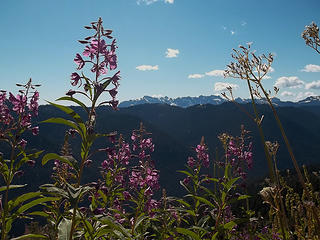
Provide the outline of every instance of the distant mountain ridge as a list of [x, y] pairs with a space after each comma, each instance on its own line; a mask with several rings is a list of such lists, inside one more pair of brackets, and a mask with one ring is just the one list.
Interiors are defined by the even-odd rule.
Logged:
[[[167, 104], [172, 106], [176, 106], [184, 108], [190, 107], [196, 105], [207, 104], [218, 105], [228, 101], [220, 96], [215, 95], [205, 96], [201, 95], [197, 97], [192, 97], [188, 96], [186, 97], [170, 98], [166, 96], [162, 97], [145, 96], [139, 99], [130, 100], [121, 102], [119, 106], [120, 108], [129, 107], [142, 104], [155, 104], [153, 103], [162, 104]], [[320, 96], [311, 96], [297, 102], [286, 101], [282, 101], [278, 98], [273, 98], [272, 100], [275, 105], [280, 107], [287, 106], [291, 106], [314, 105], [320, 105]], [[248, 99], [236, 98], [235, 101], [241, 104], [245, 104], [250, 102], [252, 100]], [[256, 99], [257, 103], [265, 105], [266, 101], [262, 99]]]

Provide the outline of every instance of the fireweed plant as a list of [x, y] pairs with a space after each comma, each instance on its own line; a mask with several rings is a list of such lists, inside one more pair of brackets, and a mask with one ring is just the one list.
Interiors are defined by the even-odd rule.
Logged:
[[[1, 184], [0, 191], [2, 194], [0, 197], [1, 235], [1, 239], [7, 239], [13, 223], [16, 219], [27, 218], [36, 215], [40, 212], [28, 212], [29, 209], [37, 205], [50, 201], [57, 200], [53, 197], [45, 197], [39, 192], [31, 192], [23, 194], [18, 197], [10, 199], [9, 191], [15, 191], [26, 186], [26, 184], [20, 185], [16, 185], [12, 184], [15, 178], [20, 177], [23, 173], [22, 169], [26, 164], [32, 167], [35, 165], [35, 161], [43, 151], [29, 150], [27, 148], [28, 141], [25, 138], [25, 132], [30, 132], [34, 135], [38, 135], [40, 128], [33, 123], [32, 119], [38, 115], [38, 108], [39, 92], [35, 89], [41, 85], [33, 85], [31, 79], [25, 84], [17, 84], [20, 89], [17, 96], [10, 92], [8, 97], [6, 91], [1, 91], [0, 96], [0, 141], [5, 143], [10, 148], [6, 154], [0, 153], [0, 162]], [[37, 235], [28, 235], [31, 236], [39, 236]]]
[[[66, 113], [68, 118], [49, 118], [42, 123], [62, 124], [68, 127], [60, 153], [47, 153], [42, 158], [42, 165], [53, 160], [52, 184], [40, 185], [40, 191], [25, 193], [15, 198], [11, 198], [9, 192], [20, 190], [26, 185], [14, 185], [14, 179], [22, 174], [22, 167], [27, 164], [32, 166], [43, 151], [27, 150], [26, 131], [36, 136], [40, 130], [34, 123], [33, 117], [38, 115], [38, 104], [39, 94], [31, 80], [26, 85], [18, 84], [21, 89], [17, 95], [0, 91], [0, 140], [10, 148], [10, 153], [0, 154], [1, 190], [0, 200], [1, 239], [6, 240], [13, 232], [12, 223], [18, 219], [32, 219], [35, 215], [46, 218], [47, 225], [41, 226], [37, 223], [32, 223], [27, 227], [28, 233], [15, 239], [129, 239], [157, 239], [176, 240], [180, 239], [217, 240], [223, 239], [240, 240], [319, 239], [319, 196], [315, 194], [307, 170], [302, 174], [296, 162], [289, 143], [272, 102], [271, 93], [263, 88], [262, 81], [270, 69], [273, 59], [272, 55], [256, 56], [250, 49], [250, 45], [234, 51], [233, 57], [236, 61], [227, 66], [226, 76], [247, 80], [255, 115], [246, 114], [256, 122], [260, 134], [270, 172], [270, 185], [261, 190], [260, 195], [264, 202], [269, 205], [269, 218], [255, 217], [256, 213], [249, 207], [249, 197], [246, 193], [246, 177], [253, 164], [252, 143], [249, 132], [242, 125], [240, 135], [235, 137], [227, 133], [223, 133], [218, 136], [223, 149], [222, 154], [209, 155], [209, 150], [203, 137], [198, 145], [194, 146], [194, 155], [187, 158], [185, 170], [179, 171], [185, 178], [179, 182], [187, 194], [181, 198], [167, 196], [165, 189], [161, 189], [159, 182], [160, 175], [152, 158], [155, 147], [151, 137], [141, 122], [140, 129], [133, 130], [129, 139], [125, 139], [120, 133], [97, 133], [95, 126], [97, 117], [96, 108], [104, 104], [110, 105], [113, 109], [117, 109], [118, 103], [116, 99], [121, 72], [117, 70], [116, 42], [111, 35], [112, 31], [103, 29], [101, 17], [97, 22], [92, 22], [86, 29], [93, 30], [93, 34], [80, 41], [85, 46], [82, 54], [76, 54], [74, 61], [77, 66], [77, 71], [71, 74], [71, 84], [74, 88], [57, 100], [79, 105], [86, 114], [85, 120], [70, 107], [54, 103], [49, 103]], [[302, 196], [279, 174], [276, 157], [279, 144], [266, 141], [262, 130], [263, 116], [260, 116], [255, 105], [255, 98], [262, 96], [271, 107], [293, 162], [303, 189]], [[96, 171], [101, 173], [97, 180], [87, 183], [83, 181], [84, 170], [94, 162], [96, 152], [106, 156]], [[319, 52], [319, 28], [313, 23], [302, 33], [307, 45]], [[106, 148], [93, 149], [93, 145], [97, 138], [107, 138]], [[81, 142], [81, 149], [73, 149], [69, 143], [70, 138], [79, 138]], [[89, 107], [82, 101], [83, 97], [89, 102]], [[229, 88], [230, 94], [233, 101], [232, 89]], [[89, 71], [83, 72], [87, 66]], [[37, 211], [31, 209], [37, 206]]]

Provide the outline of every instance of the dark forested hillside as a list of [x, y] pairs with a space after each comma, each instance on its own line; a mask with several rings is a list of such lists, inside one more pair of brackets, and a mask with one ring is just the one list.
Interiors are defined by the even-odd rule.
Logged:
[[[161, 184], [172, 194], [179, 192], [179, 186], [170, 184], [182, 178], [176, 171], [184, 167], [188, 155], [192, 154], [192, 149], [200, 140], [204, 136], [213, 160], [216, 149], [222, 154], [222, 150], [217, 136], [224, 132], [234, 135], [240, 134], [240, 125], [244, 125], [247, 130], [251, 131], [252, 140], [254, 144], [254, 166], [250, 174], [251, 178], [262, 177], [267, 174], [267, 166], [259, 136], [254, 122], [238, 107], [230, 103], [218, 105], [198, 105], [187, 108], [182, 108], [161, 104], [151, 104], [139, 105], [114, 111], [107, 107], [100, 107], [97, 111], [97, 131], [106, 133], [116, 131], [123, 134], [128, 141], [131, 131], [138, 128], [141, 121], [145, 125], [147, 130], [152, 133], [152, 137], [155, 144], [155, 151], [153, 155], [156, 165], [161, 173]], [[318, 107], [280, 107], [278, 111], [297, 158], [300, 164], [319, 164], [318, 151], [320, 147], [320, 112]], [[62, 144], [66, 128], [60, 125], [40, 123], [40, 134], [36, 137], [29, 135], [29, 147], [36, 147], [40, 149], [44, 149], [48, 152], [58, 152]], [[258, 105], [258, 111], [265, 116], [262, 124], [267, 140], [280, 142], [280, 149], [278, 155], [278, 165], [280, 169], [292, 168], [292, 163], [285, 148], [271, 112], [267, 105]], [[32, 182], [37, 186], [41, 183], [45, 183], [52, 172], [52, 165], [41, 166], [39, 159], [35, 169], [28, 169], [21, 180], [29, 182], [32, 188]], [[40, 106], [39, 121], [55, 116], [64, 116], [63, 112], [51, 106]], [[94, 179], [98, 176], [100, 164], [104, 158], [103, 153], [94, 157], [92, 166], [88, 168], [86, 178]], [[80, 148], [78, 140], [73, 138], [71, 142], [74, 150], [76, 156], [76, 148]], [[104, 147], [110, 142], [106, 139], [97, 142], [97, 147]], [[251, 105], [241, 105], [246, 111], [251, 112]], [[82, 111], [75, 107], [76, 111]]]

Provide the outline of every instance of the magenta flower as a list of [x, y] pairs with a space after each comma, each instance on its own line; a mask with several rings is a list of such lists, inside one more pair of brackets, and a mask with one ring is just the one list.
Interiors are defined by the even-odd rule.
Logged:
[[24, 112], [26, 104], [27, 104], [27, 97], [22, 95], [19, 95], [19, 94], [15, 97], [10, 91], [9, 95], [10, 94], [9, 100], [13, 105], [13, 111], [17, 112], [19, 114]]
[[25, 147], [27, 143], [27, 141], [23, 139], [19, 141], [18, 144], [20, 147], [25, 148]]
[[31, 126], [31, 114], [27, 114], [23, 116], [21, 120], [21, 126], [28, 128]]
[[117, 88], [112, 88], [114, 89], [109, 90], [109, 93], [113, 99], [116, 97], [117, 93], [118, 93]]
[[96, 51], [93, 47], [89, 46], [86, 46], [86, 47], [83, 53], [84, 56], [90, 57], [90, 58], [92, 61], [95, 55], [96, 55]]
[[118, 110], [118, 107], [119, 101], [115, 100], [110, 101], [108, 102], [112, 107], [114, 110]]
[[79, 70], [83, 68], [85, 64], [85, 62], [82, 58], [80, 54], [77, 53], [75, 59], [74, 57], [74, 61], [78, 66], [77, 70], [78, 69]]
[[29, 110], [33, 112], [33, 114], [37, 116], [38, 114], [38, 108], [39, 92], [37, 91], [35, 91], [32, 97], [28, 106]]
[[100, 43], [97, 39], [93, 39], [91, 42], [91, 44], [90, 44], [92, 48], [97, 52], [95, 53], [99, 53], [103, 54], [107, 52], [106, 51], [107, 46], [105, 40], [101, 39], [103, 40], [100, 40]]
[[79, 84], [78, 83], [81, 78], [78, 73], [75, 72], [71, 74], [71, 81], [74, 81], [70, 83], [73, 85], [71, 86], [75, 86]]
[[112, 51], [108, 52], [107, 53], [105, 56], [105, 61], [108, 65], [109, 63], [109, 65], [110, 70], [113, 70], [117, 68], [117, 58], [116, 54]]
[[38, 135], [39, 133], [39, 127], [37, 126], [38, 127], [34, 127], [30, 130], [32, 130], [32, 134], [34, 135]]

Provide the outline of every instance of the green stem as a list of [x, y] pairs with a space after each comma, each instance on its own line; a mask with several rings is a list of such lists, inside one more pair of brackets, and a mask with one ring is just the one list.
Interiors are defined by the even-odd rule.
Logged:
[[6, 189], [4, 202], [4, 206], [2, 218], [2, 225], [1, 236], [1, 240], [5, 240], [6, 238], [6, 218], [8, 214], [8, 209], [9, 187], [11, 183], [12, 179], [12, 174], [13, 164], [15, 156], [16, 141], [12, 145], [10, 160], [10, 167], [8, 175], [8, 177], [6, 180]]
[[256, 106], [252, 91], [251, 85], [249, 80], [247, 80], [247, 82], [249, 89], [250, 94], [253, 107], [256, 119], [256, 124], [258, 128], [260, 137], [262, 143], [264, 148], [264, 152], [267, 160], [269, 171], [269, 173], [271, 180], [272, 183], [275, 183], [275, 175], [273, 166], [270, 154], [267, 147], [265, 143], [265, 138], [263, 130], [261, 126], [261, 123], [258, 122], [259, 116]]
[[[271, 108], [277, 123], [280, 130], [290, 156], [293, 163], [295, 169], [298, 175], [299, 180], [301, 184], [305, 190], [307, 195], [309, 198], [311, 197], [309, 192], [306, 186], [304, 179], [300, 170], [297, 162], [292, 150], [292, 148], [287, 137], [282, 124], [274, 107], [267, 93], [260, 82], [259, 81], [259, 86], [263, 92], [267, 100], [269, 105]], [[318, 227], [316, 227], [317, 235], [320, 236], [320, 220], [317, 213], [317, 208], [316, 210], [314, 205], [312, 209], [313, 214]]]

